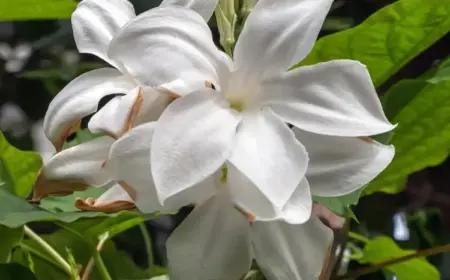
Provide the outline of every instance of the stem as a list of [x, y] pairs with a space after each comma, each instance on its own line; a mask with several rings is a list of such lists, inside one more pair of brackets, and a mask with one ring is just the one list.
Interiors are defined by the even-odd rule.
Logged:
[[143, 222], [139, 224], [139, 228], [143, 236], [144, 242], [148, 260], [148, 267], [149, 269], [153, 267], [153, 262], [152, 257], [153, 259], [153, 254], [151, 244], [150, 236], [146, 226], [144, 222]]
[[104, 280], [112, 280], [112, 279], [101, 257], [100, 251], [102, 250], [104, 244], [108, 239], [108, 233], [104, 234], [103, 234], [99, 237], [99, 241], [96, 248], [93, 252], [93, 256], [90, 260], [85, 270], [81, 279], [82, 280], [88, 280], [91, 272], [95, 264], [97, 264], [97, 268], [101, 276]]
[[363, 243], [368, 243], [371, 241], [366, 237], [364, 236], [354, 232], [349, 231], [348, 234], [349, 237], [354, 239]]
[[61, 267], [58, 263], [53, 260], [40, 252], [32, 247], [24, 243], [22, 243], [18, 246], [25, 250], [29, 251], [30, 253], [43, 260], [54, 266], [60, 270], [65, 273], [66, 271], [63, 269]]
[[60, 254], [54, 249], [44, 240], [28, 227], [24, 225], [24, 232], [29, 238], [34, 240], [55, 260], [59, 267], [65, 271], [68, 275], [72, 275], [70, 266]]
[[345, 275], [337, 276], [336, 280], [341, 280], [353, 278], [357, 278], [360, 276], [375, 272], [388, 266], [416, 258], [422, 257], [426, 257], [437, 254], [450, 251], [450, 244], [440, 246], [419, 251], [415, 253], [401, 257], [385, 261], [378, 264], [355, 271], [344, 274]]

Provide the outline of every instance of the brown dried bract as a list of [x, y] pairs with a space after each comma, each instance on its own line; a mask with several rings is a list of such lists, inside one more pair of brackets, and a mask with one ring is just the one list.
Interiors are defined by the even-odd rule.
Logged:
[[32, 199], [28, 201], [32, 203], [37, 203], [44, 198], [48, 196], [62, 196], [69, 195], [76, 191], [82, 191], [86, 190], [90, 185], [81, 180], [58, 180], [48, 179], [43, 175], [42, 168], [35, 182], [33, 190], [33, 194]]
[[88, 198], [84, 200], [78, 197], [75, 201], [74, 206], [79, 209], [85, 211], [93, 211], [107, 213], [115, 213], [123, 210], [127, 210], [134, 209], [135, 205], [133, 202], [121, 200], [104, 202], [97, 203], [97, 200], [94, 198]]
[[60, 135], [56, 142], [52, 144], [54, 144], [56, 151], [56, 152], [60, 152], [66, 140], [71, 134], [75, 132], [79, 129], [81, 124], [81, 120], [74, 120], [68, 124]]
[[254, 223], [256, 221], [256, 217], [255, 216], [244, 209], [242, 207], [235, 205], [235, 207], [240, 213], [244, 215], [244, 216], [250, 223]]
[[375, 141], [375, 140], [367, 136], [362, 136], [364, 137], [357, 137], [361, 140], [362, 140], [367, 143], [374, 143]]

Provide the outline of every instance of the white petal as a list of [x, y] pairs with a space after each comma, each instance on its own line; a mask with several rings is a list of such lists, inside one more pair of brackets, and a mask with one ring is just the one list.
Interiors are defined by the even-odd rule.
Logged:
[[250, 220], [261, 221], [266, 221], [283, 220], [292, 224], [300, 224], [306, 222], [310, 217], [312, 209], [312, 199], [306, 178], [303, 178], [287, 202], [283, 207], [277, 207], [244, 175], [231, 164], [227, 163], [227, 188], [231, 195], [233, 201]]
[[259, 188], [254, 184], [232, 164], [228, 162], [226, 166], [227, 168], [227, 175], [226, 186], [231, 196], [231, 198], [236, 205], [242, 211], [248, 216], [250, 220], [269, 221], [279, 219], [281, 214], [280, 209], [273, 205], [269, 198], [263, 194]]
[[116, 70], [111, 68], [102, 68], [85, 73], [72, 81], [52, 100], [46, 113], [44, 121], [44, 130], [47, 137], [54, 144], [58, 141], [66, 126], [73, 121], [78, 120], [96, 111], [101, 98], [107, 95], [118, 93], [125, 93], [134, 88], [135, 84], [129, 79]]
[[132, 198], [129, 195], [119, 184], [116, 184], [111, 187], [97, 199], [96, 198], [95, 204], [105, 203], [106, 202], [121, 201], [125, 201], [134, 202]]
[[78, 50], [82, 53], [87, 53], [94, 54], [117, 68], [121, 68], [120, 64], [108, 58], [107, 53], [108, 47], [112, 39], [122, 26], [135, 17], [135, 12], [132, 4], [126, 0], [83, 0], [78, 5], [72, 16], [72, 24], [75, 40]]
[[123, 96], [116, 97], [110, 101], [93, 116], [89, 122], [88, 127], [91, 132], [96, 133], [104, 133], [113, 137], [114, 138], [118, 138], [121, 134], [123, 130], [126, 125], [128, 117], [134, 105], [137, 101], [139, 92], [139, 87], [131, 91]]
[[163, 94], [154, 89], [150, 87], [141, 87], [141, 92], [143, 100], [139, 113], [136, 120], [136, 124], [140, 124], [154, 121], [158, 120], [161, 115], [165, 109], [174, 99], [174, 98], [166, 94]]
[[264, 102], [270, 105], [273, 111], [287, 122], [304, 130], [320, 134], [342, 136], [363, 136], [379, 134], [389, 131], [394, 128], [386, 118], [366, 67], [357, 61], [347, 60], [336, 60], [309, 66], [303, 67], [284, 73], [280, 77], [272, 79], [264, 84]]
[[306, 175], [310, 184], [312, 194], [325, 197], [345, 195], [362, 187], [371, 181], [382, 171], [387, 167], [394, 157], [395, 151], [393, 146], [386, 146], [374, 141], [364, 140], [357, 138], [319, 135], [294, 128], [297, 139], [304, 144], [309, 154], [310, 160]]
[[167, 198], [200, 182], [218, 170], [229, 156], [240, 117], [227, 107], [222, 98], [215, 90], [205, 90], [190, 94], [176, 100], [167, 107], [157, 123], [151, 150], [151, 157], [152, 171], [158, 193], [162, 203]]
[[155, 87], [171, 83], [178, 80], [187, 81], [194, 84], [196, 89], [204, 88], [205, 81], [209, 81], [218, 85], [218, 72], [229, 70], [229, 62], [217, 48], [214, 44], [210, 30], [203, 18], [193, 11], [179, 6], [166, 6], [161, 8], [154, 8], [138, 16], [122, 29], [112, 42], [108, 52], [110, 57], [121, 61], [125, 66], [130, 74], [142, 84]]
[[149, 123], [135, 127], [123, 136], [112, 145], [105, 168], [114, 174], [114, 179], [118, 181], [123, 181], [133, 188], [136, 193], [136, 205], [139, 210], [146, 213], [151, 213], [160, 210], [162, 207], [158, 199], [151, 172], [150, 161], [150, 146], [151, 146], [155, 123]]
[[218, 1], [219, 0], [163, 0], [163, 1], [160, 6], [160, 7], [170, 5], [176, 5], [185, 7], [195, 11], [198, 13], [207, 21], [210, 19], [217, 5]]
[[251, 236], [255, 258], [259, 266], [267, 279], [272, 280], [286, 279], [293, 280], [318, 280], [325, 262], [328, 257], [333, 238], [333, 231], [327, 227], [316, 217], [312, 216], [310, 220], [306, 223], [301, 225], [292, 225], [282, 222], [257, 222], [252, 225]]
[[270, 201], [277, 207], [283, 207], [291, 196], [305, 174], [308, 162], [308, 156], [303, 145], [296, 140], [294, 134], [284, 122], [273, 114], [272, 110], [265, 108], [260, 113], [250, 115], [244, 118], [238, 129], [232, 153], [229, 160], [234, 166], [249, 178]]
[[47, 179], [61, 179], [76, 180], [81, 179], [92, 185], [100, 186], [105, 184], [111, 180], [108, 172], [102, 168], [103, 163], [105, 162], [108, 156], [109, 150], [114, 140], [110, 137], [104, 136], [95, 139], [64, 150], [56, 154], [46, 162], [43, 168], [43, 173]]
[[302, 60], [311, 50], [316, 40], [326, 15], [329, 10], [333, 0], [260, 0], [249, 15], [247, 20], [237, 42], [234, 52], [235, 69], [248, 69], [243, 71], [250, 73], [255, 71], [259, 71], [258, 75], [268, 76], [288, 70], [293, 65]]
[[252, 257], [249, 235], [249, 224], [232, 206], [227, 198], [219, 195], [212, 198], [202, 205], [197, 206], [174, 232], [169, 238], [167, 242], [167, 250], [169, 266], [169, 275], [171, 280], [190, 279], [202, 280], [221, 279], [238, 279], [250, 269]]
[[312, 210], [312, 199], [309, 185], [308, 180], [304, 177], [282, 210], [281, 219], [290, 224], [303, 224], [310, 219]]

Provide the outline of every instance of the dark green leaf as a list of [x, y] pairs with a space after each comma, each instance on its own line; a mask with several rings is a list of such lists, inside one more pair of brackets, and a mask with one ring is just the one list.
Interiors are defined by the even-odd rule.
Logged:
[[9, 264], [0, 264], [0, 279], [5, 280], [37, 280], [37, 279], [30, 269], [20, 264], [15, 263], [11, 263]]
[[26, 197], [30, 194], [38, 172], [42, 164], [41, 157], [37, 153], [29, 151], [23, 151], [19, 150], [8, 143], [2, 133], [0, 131], [0, 182], [5, 183], [2, 187], [7, 189], [10, 192], [21, 197]]
[[2, 263], [7, 262], [9, 257], [10, 257], [11, 249], [17, 245], [20, 241], [22, 239], [23, 233], [23, 228], [10, 228], [0, 225], [0, 263]]
[[69, 18], [78, 4], [73, 0], [15, 0], [11, 1], [7, 0], [2, 0], [0, 3], [0, 20], [19, 20], [42, 19], [56, 19]]
[[360, 61], [367, 65], [375, 85], [379, 86], [400, 69], [409, 61], [426, 49], [450, 31], [450, 5], [445, 5], [442, 0], [400, 0], [378, 11], [357, 27], [324, 37], [318, 41], [309, 55], [300, 65], [309, 65], [336, 59], [351, 59]]
[[[364, 246], [364, 256], [358, 261], [364, 264], [375, 264], [415, 253], [415, 251], [401, 249], [390, 237], [379, 237], [372, 240]], [[386, 267], [387, 270], [395, 274], [399, 280], [440, 280], [440, 275], [436, 268], [429, 263], [423, 257], [402, 262]]]

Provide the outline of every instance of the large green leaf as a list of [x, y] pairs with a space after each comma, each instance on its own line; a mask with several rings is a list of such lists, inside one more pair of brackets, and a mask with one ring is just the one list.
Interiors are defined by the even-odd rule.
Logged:
[[365, 189], [365, 193], [380, 191], [395, 193], [401, 190], [408, 175], [427, 167], [437, 165], [446, 159], [450, 151], [450, 80], [441, 79], [438, 83], [423, 79], [401, 81], [390, 89], [386, 96], [385, 105], [386, 111], [393, 122], [398, 124], [390, 143], [395, 146], [396, 152], [393, 162]]
[[42, 19], [54, 19], [69, 18], [76, 7], [77, 3], [73, 0], [2, 0], [0, 3], [0, 20], [19, 20]]
[[20, 264], [14, 263], [10, 263], [12, 264], [0, 264], [0, 279], [5, 280], [36, 280], [36, 276], [32, 273], [30, 269]]
[[0, 225], [0, 263], [2, 263], [7, 262], [9, 257], [10, 257], [11, 249], [19, 243], [22, 238], [23, 234], [23, 228], [10, 228]]
[[[375, 264], [408, 255], [415, 252], [411, 250], [402, 250], [390, 237], [379, 237], [372, 240], [364, 246], [364, 256], [358, 261], [364, 264]], [[414, 259], [402, 262], [386, 267], [387, 270], [395, 274], [399, 280], [439, 280], [440, 276], [438, 270], [423, 258]]]
[[38, 172], [42, 164], [41, 157], [37, 153], [29, 151], [22, 151], [9, 144], [1, 132], [0, 133], [0, 182], [4, 183], [2, 187], [7, 189], [10, 192], [21, 197], [26, 197], [30, 194]]
[[400, 0], [378, 11], [357, 27], [321, 38], [316, 44], [309, 56], [300, 65], [308, 65], [336, 59], [351, 59], [360, 61], [367, 65], [375, 85], [379, 86], [400, 69], [408, 62], [450, 31], [450, 5], [446, 5], [443, 0]]
[[128, 219], [141, 217], [144, 219], [148, 219], [154, 217], [154, 215], [142, 215], [136, 211], [123, 211], [119, 213], [111, 214], [107, 214], [95, 212], [84, 212], [80, 211], [68, 212], [53, 212], [40, 207], [36, 205], [31, 205], [25, 200], [13, 195], [0, 187], [0, 225], [4, 225], [10, 227], [18, 227], [30, 222], [37, 221], [60, 221], [68, 223], [72, 222], [81, 218], [104, 217], [112, 217], [121, 216], [129, 218]]

